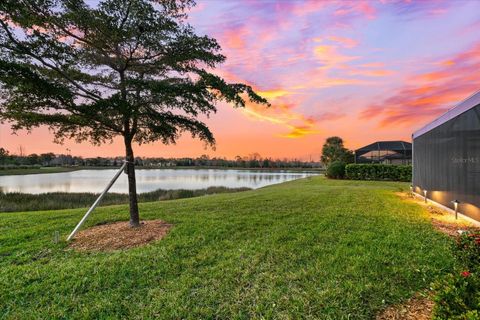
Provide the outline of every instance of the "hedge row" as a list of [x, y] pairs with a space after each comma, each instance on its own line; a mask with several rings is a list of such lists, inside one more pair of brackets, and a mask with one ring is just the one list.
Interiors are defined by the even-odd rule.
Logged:
[[335, 161], [332, 163], [327, 167], [326, 174], [327, 177], [333, 179], [343, 179], [345, 175], [345, 170], [346, 164], [343, 162], [339, 161]]
[[407, 182], [412, 180], [412, 166], [408, 165], [396, 165], [374, 164], [348, 164], [345, 169], [345, 178], [355, 180], [382, 180], [399, 181], [403, 181]]

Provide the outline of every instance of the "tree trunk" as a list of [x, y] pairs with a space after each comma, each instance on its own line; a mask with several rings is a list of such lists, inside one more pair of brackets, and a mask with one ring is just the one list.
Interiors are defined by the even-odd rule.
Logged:
[[138, 202], [137, 198], [136, 185], [134, 157], [132, 146], [131, 139], [125, 138], [126, 156], [126, 161], [128, 162], [126, 167], [128, 177], [129, 193], [130, 220], [130, 227], [137, 227], [140, 225], [139, 220]]

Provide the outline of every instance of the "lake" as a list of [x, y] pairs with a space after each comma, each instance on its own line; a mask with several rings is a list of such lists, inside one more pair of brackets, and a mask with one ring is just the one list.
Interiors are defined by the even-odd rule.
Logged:
[[[137, 192], [142, 193], [162, 189], [202, 189], [214, 186], [222, 186], [231, 188], [246, 187], [254, 189], [269, 185], [306, 177], [318, 174], [313, 172], [273, 171], [243, 170], [201, 169], [136, 169]], [[69, 172], [25, 175], [0, 176], [0, 191], [7, 192], [16, 192], [36, 194], [50, 192], [85, 192], [100, 193], [119, 169], [103, 169], [101, 170], [81, 170]], [[127, 175], [122, 174], [109, 192], [128, 193]]]

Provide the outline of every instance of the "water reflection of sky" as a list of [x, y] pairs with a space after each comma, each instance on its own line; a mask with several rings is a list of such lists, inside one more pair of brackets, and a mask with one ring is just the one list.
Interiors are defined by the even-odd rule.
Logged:
[[[136, 170], [137, 186], [137, 192], [141, 193], [161, 189], [201, 189], [213, 186], [223, 186], [233, 188], [241, 187], [258, 188], [268, 185], [310, 176], [316, 173], [279, 171], [230, 170], [203, 169], [199, 170], [189, 169], [149, 169], [149, 170]], [[117, 171], [112, 169], [104, 170], [82, 170], [70, 172], [29, 175], [0, 176], [0, 191], [7, 192], [18, 192], [35, 194], [49, 192], [91, 192], [98, 193], [102, 191]], [[127, 178], [125, 174], [122, 174], [112, 188], [110, 192], [128, 193]]]

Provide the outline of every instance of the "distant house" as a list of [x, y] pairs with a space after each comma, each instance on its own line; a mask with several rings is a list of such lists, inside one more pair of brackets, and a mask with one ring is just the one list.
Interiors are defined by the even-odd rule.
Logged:
[[355, 163], [370, 163], [393, 164], [411, 164], [412, 160], [412, 144], [404, 141], [378, 141], [355, 150]]

